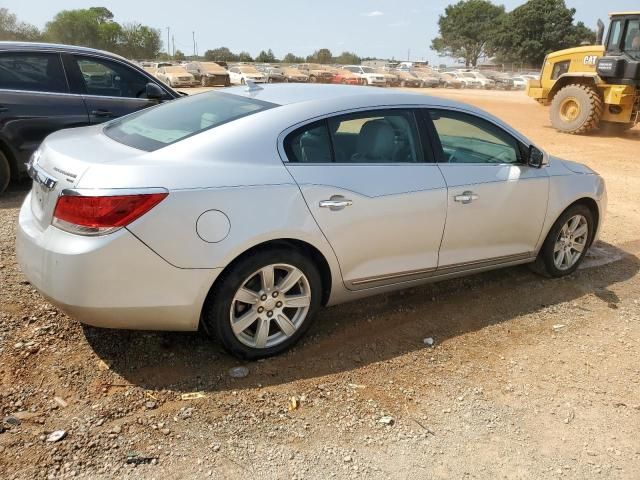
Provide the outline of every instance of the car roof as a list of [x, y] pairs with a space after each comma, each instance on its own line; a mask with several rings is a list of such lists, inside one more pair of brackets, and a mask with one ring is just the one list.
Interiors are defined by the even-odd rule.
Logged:
[[0, 50], [5, 51], [29, 51], [33, 50], [44, 51], [59, 52], [93, 54], [99, 54], [103, 56], [107, 56], [123, 60], [130, 61], [121, 56], [110, 52], [86, 47], [52, 43], [32, 42], [6, 41], [0, 41]]
[[423, 105], [462, 106], [463, 104], [447, 99], [437, 98], [422, 94], [380, 88], [326, 84], [294, 84], [270, 84], [251, 90], [244, 86], [228, 88], [223, 91], [227, 93], [247, 97], [279, 105], [288, 105], [312, 102], [322, 102], [339, 104], [341, 109], [359, 108], [364, 104], [378, 105], [413, 104]]

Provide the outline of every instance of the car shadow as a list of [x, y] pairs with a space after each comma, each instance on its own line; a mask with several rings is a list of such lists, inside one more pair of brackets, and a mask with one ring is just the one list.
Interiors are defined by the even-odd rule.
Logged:
[[0, 194], [0, 210], [18, 208], [23, 202], [31, 187], [31, 180], [27, 179], [17, 182], [15, 181], [10, 183], [6, 191]]
[[[413, 351], [426, 348], [422, 339], [432, 337], [438, 345], [451, 338], [505, 322], [592, 294], [603, 300], [611, 308], [616, 308], [620, 300], [610, 287], [635, 276], [640, 269], [640, 259], [626, 251], [601, 242], [595, 250], [606, 258], [587, 258], [584, 267], [565, 279], [547, 279], [534, 274], [525, 265], [427, 285], [325, 309], [321, 312], [305, 338], [293, 350], [274, 358], [256, 362], [242, 362], [225, 353], [218, 344], [201, 333], [168, 333], [108, 330], [84, 327], [85, 337], [97, 355], [117, 374], [130, 383], [146, 389], [168, 389], [179, 392], [234, 390], [280, 384], [353, 370], [368, 364], [386, 361]], [[231, 378], [228, 373], [229, 368], [243, 364], [249, 367], [251, 373], [243, 379]], [[635, 254], [638, 249], [635, 241], [631, 249]]]

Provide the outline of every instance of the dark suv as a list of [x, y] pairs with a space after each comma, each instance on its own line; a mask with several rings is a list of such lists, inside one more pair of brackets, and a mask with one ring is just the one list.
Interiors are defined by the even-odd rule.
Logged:
[[105, 52], [87, 48], [52, 44], [5, 42], [0, 42], [0, 194], [6, 187], [10, 179], [16, 179], [26, 172], [25, 164], [44, 138], [49, 134], [60, 129], [101, 123], [161, 102], [177, 98], [182, 95], [168, 87], [134, 64], [119, 56]]

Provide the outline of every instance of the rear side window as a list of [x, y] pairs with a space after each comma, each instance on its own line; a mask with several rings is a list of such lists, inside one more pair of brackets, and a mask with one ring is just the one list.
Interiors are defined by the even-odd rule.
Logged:
[[414, 113], [409, 110], [379, 110], [334, 117], [302, 127], [287, 136], [284, 142], [285, 150], [290, 162], [301, 163], [330, 163], [353, 164], [392, 163], [422, 163], [424, 159]]
[[43, 92], [64, 93], [68, 92], [67, 82], [59, 55], [54, 53], [5, 52], [0, 54], [0, 89], [22, 90]]
[[116, 141], [135, 148], [148, 151], [153, 151], [191, 136], [223, 124], [277, 106], [271, 103], [220, 92], [210, 92], [204, 94], [196, 95], [166, 103], [154, 108], [144, 110], [112, 122], [105, 127], [105, 134]]
[[558, 62], [554, 64], [551, 78], [552, 80], [556, 80], [562, 75], [563, 75], [569, 71], [570, 65], [570, 61], [564, 61], [562, 62]]

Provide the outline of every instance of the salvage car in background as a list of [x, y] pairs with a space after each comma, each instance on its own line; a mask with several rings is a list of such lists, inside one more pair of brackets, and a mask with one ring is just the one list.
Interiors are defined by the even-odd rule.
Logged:
[[398, 75], [390, 71], [383, 69], [374, 69], [375, 73], [384, 77], [386, 84], [386, 86], [391, 87], [395, 87], [399, 85], [400, 81]]
[[25, 164], [44, 138], [49, 134], [60, 129], [100, 123], [164, 101], [180, 97], [179, 93], [164, 85], [140, 67], [119, 56], [88, 48], [39, 43], [0, 42], [0, 193], [5, 190], [11, 178], [16, 179], [26, 172]]
[[66, 130], [49, 135], [28, 165], [34, 184], [20, 211], [17, 232], [17, 260], [33, 287], [78, 320], [99, 327], [169, 330], [204, 330], [217, 337], [232, 354], [254, 360], [286, 351], [305, 334], [319, 308], [428, 282], [519, 264], [531, 264], [535, 270], [555, 278], [574, 274], [601, 229], [607, 198], [603, 179], [584, 165], [550, 157], [527, 138], [498, 119], [474, 107], [452, 101], [404, 92], [333, 85], [277, 85], [235, 88], [191, 96], [96, 127]]
[[441, 80], [443, 88], [449, 88], [460, 89], [465, 87], [462, 81], [456, 77], [453, 76], [448, 73], [439, 73]]
[[441, 82], [439, 75], [432, 71], [427, 69], [421, 68], [413, 69], [412, 72], [414, 75], [422, 80], [422, 87], [432, 88], [436, 88], [440, 86]]
[[266, 76], [267, 83], [281, 83], [286, 81], [285, 75], [283, 71], [280, 67], [271, 65], [263, 65], [261, 66], [256, 66], [257, 69]]
[[310, 80], [308, 76], [296, 68], [290, 67], [282, 67], [281, 70], [284, 77], [284, 82], [301, 83], [306, 83]]
[[238, 85], [242, 85], [246, 84], [246, 81], [249, 80], [255, 83], [266, 83], [267, 77], [253, 66], [249, 65], [237, 65], [229, 68], [230, 83]]
[[386, 86], [387, 82], [385, 76], [378, 73], [372, 68], [365, 66], [353, 65], [344, 67], [346, 69], [352, 72], [357, 75], [360, 79], [362, 85], [373, 86]]
[[327, 70], [327, 68], [322, 66], [322, 65], [310, 63], [305, 63], [294, 66], [299, 70], [307, 75], [310, 83], [331, 83], [334, 74]]
[[188, 72], [183, 66], [178, 66], [174, 65], [172, 66], [166, 66], [159, 68], [156, 74], [156, 77], [163, 82], [171, 87], [191, 87], [198, 84], [193, 75]]
[[200, 83], [201, 86], [205, 87], [217, 85], [222, 86], [230, 86], [230, 81], [229, 74], [226, 69], [214, 62], [190, 62], [185, 65], [186, 71], [192, 75], [196, 83]]
[[343, 69], [337, 69], [332, 79], [332, 83], [336, 84], [357, 85], [362, 85], [362, 80], [359, 76], [344, 67]]
[[397, 74], [398, 78], [400, 87], [405, 87], [418, 88], [422, 87], [423, 83], [421, 79], [411, 72], [404, 70], [397, 70], [392, 73]]

